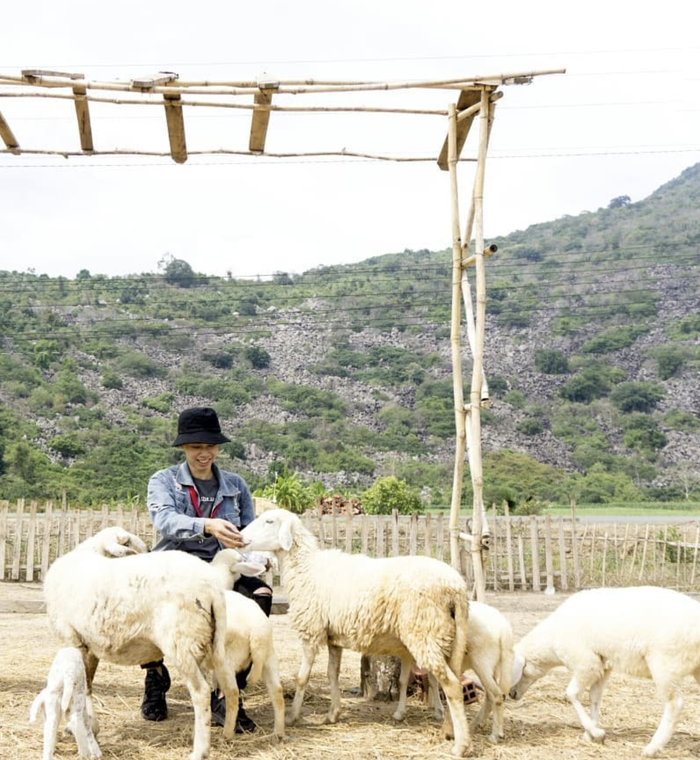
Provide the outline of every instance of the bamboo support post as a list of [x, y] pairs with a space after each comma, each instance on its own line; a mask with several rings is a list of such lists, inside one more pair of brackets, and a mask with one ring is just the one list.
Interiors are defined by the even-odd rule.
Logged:
[[90, 116], [88, 101], [86, 97], [87, 91], [85, 85], [77, 85], [72, 88], [74, 96], [74, 103], [78, 125], [81, 148], [84, 152], [91, 153], [94, 149]]
[[448, 131], [448, 143], [452, 233], [452, 297], [450, 341], [451, 349], [456, 436], [455, 441], [455, 453], [450, 518], [450, 557], [452, 566], [458, 568], [460, 551], [458, 521], [460, 509], [466, 445], [466, 415], [465, 411], [462, 372], [462, 360], [460, 347], [461, 297], [461, 268], [462, 248], [460, 236], [456, 141], [456, 106], [452, 103], [449, 108]]
[[264, 153], [267, 133], [270, 116], [270, 106], [272, 102], [273, 93], [278, 89], [278, 83], [260, 83], [259, 90], [255, 93], [254, 102], [256, 107], [253, 113], [249, 141], [249, 149], [251, 152]]
[[19, 143], [12, 131], [8, 123], [0, 112], [0, 136], [8, 149], [15, 154], [19, 153]]
[[186, 145], [184, 122], [180, 95], [164, 95], [164, 102], [171, 157], [177, 163], [185, 163], [188, 157]]
[[504, 502], [505, 535], [507, 563], [508, 587], [512, 593], [515, 589], [514, 571], [512, 553], [512, 529], [508, 503]]

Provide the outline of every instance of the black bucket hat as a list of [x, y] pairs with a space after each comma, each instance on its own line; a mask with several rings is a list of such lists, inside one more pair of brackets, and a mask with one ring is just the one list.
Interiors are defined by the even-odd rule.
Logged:
[[231, 439], [222, 434], [218, 417], [214, 409], [207, 407], [194, 407], [183, 410], [180, 414], [178, 420], [178, 434], [173, 444], [174, 447], [190, 443], [217, 444], [229, 442]]

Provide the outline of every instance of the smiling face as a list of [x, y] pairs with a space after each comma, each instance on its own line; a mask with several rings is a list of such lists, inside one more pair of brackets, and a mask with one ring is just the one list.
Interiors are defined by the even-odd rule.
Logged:
[[189, 443], [181, 446], [185, 453], [186, 458], [191, 474], [196, 478], [204, 480], [208, 479], [212, 477], [212, 465], [218, 456], [219, 450], [219, 444]]

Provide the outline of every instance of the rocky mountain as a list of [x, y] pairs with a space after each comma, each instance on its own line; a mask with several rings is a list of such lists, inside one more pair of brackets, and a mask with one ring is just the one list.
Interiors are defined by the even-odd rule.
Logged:
[[[9, 497], [25, 488], [39, 493], [43, 477], [28, 478], [13, 430], [18, 424], [33, 456], [48, 458], [52, 486], [70, 490], [100, 470], [95, 460], [121, 452], [120, 476], [109, 474], [122, 492], [129, 468], [141, 478], [166, 456], [176, 410], [192, 404], [212, 404], [238, 442], [231, 456], [248, 477], [263, 483], [280, 463], [331, 488], [368, 485], [379, 475], [395, 473], [438, 490], [448, 488], [454, 449], [449, 328], [451, 251], [410, 251], [371, 258], [356, 265], [319, 268], [295, 277], [281, 272], [268, 282], [213, 278], [195, 273], [187, 262], [172, 258], [161, 274], [110, 278], [84, 271], [75, 281], [0, 271], [0, 337], [5, 354], [0, 366], [0, 443], [5, 447], [0, 486]], [[622, 196], [595, 212], [536, 225], [493, 242], [499, 251], [487, 261], [487, 311], [485, 368], [492, 396], [483, 414], [483, 451], [515, 451], [566, 475], [599, 471], [626, 478], [636, 487], [680, 496], [697, 487], [700, 470], [700, 203], [700, 168], [697, 164], [638, 204]], [[465, 382], [471, 382], [466, 337], [463, 341]]]

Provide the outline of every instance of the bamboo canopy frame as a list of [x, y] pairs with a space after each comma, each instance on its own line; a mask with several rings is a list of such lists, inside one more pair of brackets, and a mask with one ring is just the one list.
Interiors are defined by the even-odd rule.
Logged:
[[[161, 72], [132, 80], [98, 81], [87, 79], [84, 74], [30, 68], [17, 74], [0, 73], [0, 154], [61, 156], [67, 158], [115, 155], [168, 157], [182, 165], [191, 156], [222, 154], [270, 158], [337, 156], [385, 161], [435, 161], [449, 176], [452, 228], [452, 281], [451, 346], [456, 436], [454, 471], [450, 512], [450, 550], [452, 566], [461, 567], [460, 539], [469, 542], [474, 572], [474, 596], [483, 600], [485, 589], [482, 552], [488, 545], [488, 528], [484, 509], [480, 409], [488, 405], [488, 389], [484, 367], [486, 295], [485, 259], [495, 252], [495, 246], [485, 247], [483, 221], [484, 176], [487, 151], [497, 102], [503, 95], [500, 86], [530, 84], [537, 76], [566, 73], [564, 68], [438, 80], [382, 81], [251, 80], [247, 81], [184, 81], [174, 72]], [[447, 134], [437, 157], [379, 153], [360, 149], [324, 149], [303, 152], [296, 150], [270, 152], [266, 148], [271, 118], [282, 119], [288, 113], [394, 114], [397, 118], [430, 117], [446, 120]], [[127, 147], [101, 148], [93, 127], [92, 108], [104, 105], [165, 109], [168, 151]], [[72, 102], [75, 113], [79, 146], [27, 147], [6, 116], [18, 99], [41, 103], [47, 101]], [[203, 108], [213, 109], [218, 113], [251, 112], [248, 146], [233, 144], [225, 147], [196, 149], [188, 148], [185, 113]], [[457, 168], [464, 161], [475, 162], [473, 189], [463, 235], [460, 228]], [[466, 451], [473, 488], [471, 532], [461, 533], [458, 527]], [[469, 401], [465, 405], [462, 364], [462, 301], [464, 305], [467, 338], [473, 358]], [[442, 108], [395, 104], [397, 94], [412, 92], [412, 103], [422, 95], [432, 104], [436, 93], [443, 92], [447, 105]], [[461, 157], [472, 125], [478, 123], [476, 156]], [[473, 266], [475, 271], [476, 299], [474, 308], [466, 271]], [[349, 97], [349, 102], [338, 104], [338, 97]], [[357, 102], [360, 95], [370, 102]]]

